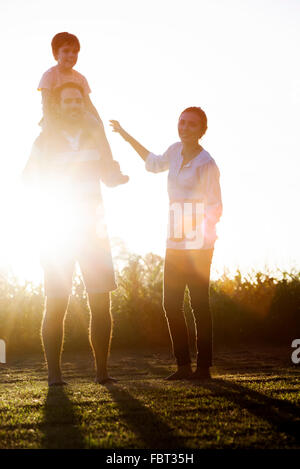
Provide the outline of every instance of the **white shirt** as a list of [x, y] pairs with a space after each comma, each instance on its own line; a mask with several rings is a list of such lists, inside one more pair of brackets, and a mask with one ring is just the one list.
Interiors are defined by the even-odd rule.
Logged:
[[67, 132], [63, 130], [62, 129], [62, 133], [67, 140], [70, 146], [73, 151], [78, 151], [79, 149], [80, 143], [80, 139], [82, 132], [82, 131], [80, 128], [77, 133], [74, 135], [72, 135]]
[[107, 237], [100, 181], [101, 169], [99, 165], [100, 159], [100, 154], [91, 137], [80, 132], [74, 136], [62, 131], [61, 134], [57, 134], [57, 141], [54, 148], [46, 146], [47, 140], [42, 134], [38, 137], [33, 145], [30, 157], [23, 172], [23, 178], [37, 186], [37, 195], [42, 201], [43, 212], [40, 217], [45, 216], [43, 223], [46, 229], [49, 224], [67, 226], [72, 227], [74, 232], [79, 232], [89, 226], [96, 226], [99, 237]]
[[169, 220], [168, 227], [167, 248], [174, 249], [213, 249], [216, 238], [216, 224], [222, 215], [222, 208], [221, 191], [219, 181], [219, 170], [214, 160], [204, 148], [198, 155], [182, 167], [183, 158], [181, 154], [182, 150], [182, 142], [177, 142], [169, 147], [164, 154], [160, 155], [149, 153], [146, 159], [146, 169], [151, 172], [158, 173], [169, 169], [168, 179], [169, 209]]

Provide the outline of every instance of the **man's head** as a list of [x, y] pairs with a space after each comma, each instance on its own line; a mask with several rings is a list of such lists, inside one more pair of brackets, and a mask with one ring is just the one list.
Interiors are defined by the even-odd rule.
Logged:
[[52, 40], [51, 45], [54, 58], [63, 69], [69, 69], [73, 68], [77, 61], [79, 50], [80, 52], [80, 44], [78, 38], [74, 35], [67, 32], [63, 32], [55, 35]]
[[61, 86], [55, 90], [55, 98], [57, 106], [58, 114], [62, 123], [70, 125], [77, 125], [81, 123], [84, 111], [83, 90], [81, 86], [75, 83], [66, 83]]

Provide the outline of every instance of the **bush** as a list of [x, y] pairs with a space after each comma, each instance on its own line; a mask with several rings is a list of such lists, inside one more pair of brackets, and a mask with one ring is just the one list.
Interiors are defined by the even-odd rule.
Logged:
[[[267, 273], [253, 272], [243, 278], [238, 270], [232, 279], [225, 273], [217, 280], [211, 282], [211, 304], [213, 315], [215, 345], [225, 345], [229, 347], [235, 344], [264, 342], [275, 345], [282, 343], [290, 343], [295, 337], [296, 331], [300, 331], [300, 272], [278, 272], [276, 278]], [[112, 313], [114, 321], [112, 348], [170, 347], [170, 342], [167, 324], [162, 307], [163, 258], [150, 253], [143, 257], [138, 255], [128, 254], [124, 266], [117, 275], [119, 288], [112, 293]], [[0, 337], [6, 340], [9, 353], [23, 354], [41, 351], [40, 330], [44, 304], [42, 285], [36, 286], [29, 282], [20, 285], [13, 276], [0, 278]], [[74, 350], [89, 348], [88, 335], [89, 314], [84, 287], [80, 277], [76, 277], [66, 319], [66, 332], [65, 349]], [[192, 342], [194, 338], [194, 322], [187, 294], [185, 296], [185, 309]]]

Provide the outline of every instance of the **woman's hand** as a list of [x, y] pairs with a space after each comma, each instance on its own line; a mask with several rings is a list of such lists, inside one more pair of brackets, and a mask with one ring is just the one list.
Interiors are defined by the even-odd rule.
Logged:
[[150, 152], [142, 145], [123, 129], [118, 121], [114, 120], [109, 121], [113, 131], [118, 133], [122, 136], [124, 140], [128, 142], [141, 157], [144, 161], [145, 161], [147, 157]]
[[122, 128], [119, 122], [115, 120], [110, 120], [110, 125], [112, 128], [113, 132], [117, 132], [118, 133], [126, 140], [127, 140], [128, 135], [126, 131]]

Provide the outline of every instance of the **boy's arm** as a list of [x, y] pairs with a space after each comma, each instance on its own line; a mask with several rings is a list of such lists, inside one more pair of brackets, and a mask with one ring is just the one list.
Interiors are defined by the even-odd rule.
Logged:
[[51, 114], [53, 111], [51, 103], [51, 90], [46, 88], [42, 88], [41, 90], [42, 96], [42, 101], [43, 117], [46, 124], [49, 119], [50, 119]]

